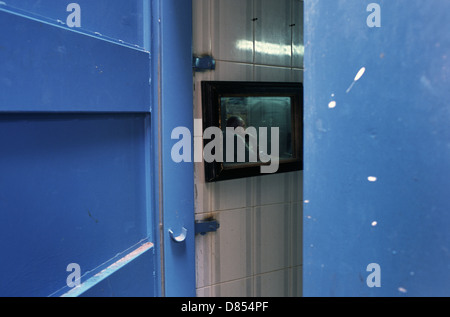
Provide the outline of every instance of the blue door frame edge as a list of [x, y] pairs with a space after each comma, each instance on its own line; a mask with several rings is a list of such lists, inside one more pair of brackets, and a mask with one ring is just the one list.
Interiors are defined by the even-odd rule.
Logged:
[[[173, 144], [171, 133], [174, 128], [181, 126], [193, 130], [192, 89], [192, 0], [154, 0], [152, 4], [152, 79], [153, 103], [152, 112], [152, 121], [154, 146], [153, 153], [155, 162], [154, 185], [154, 192], [159, 194], [155, 201], [159, 226], [157, 238], [159, 256], [160, 288], [159, 292], [161, 296], [174, 297], [190, 297], [195, 296], [195, 249], [194, 242], [195, 230], [194, 226], [193, 163], [175, 163], [171, 158], [171, 148]], [[185, 239], [179, 243], [171, 238], [171, 233], [177, 236], [185, 234]]]

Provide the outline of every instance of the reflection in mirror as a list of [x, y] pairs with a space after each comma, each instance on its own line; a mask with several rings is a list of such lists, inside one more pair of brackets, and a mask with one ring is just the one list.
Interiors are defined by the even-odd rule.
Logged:
[[[233, 157], [226, 158], [224, 162], [224, 167], [228, 167], [234, 164], [245, 162], [249, 163], [265, 161], [264, 156], [275, 152], [279, 153], [279, 160], [293, 158], [291, 124], [291, 97], [274, 97], [252, 96], [250, 97], [222, 97], [220, 101], [221, 107], [221, 122], [226, 123], [222, 125], [222, 130], [225, 136], [227, 127], [235, 129], [234, 139], [224, 137], [224, 153], [230, 153], [227, 150], [227, 142], [233, 141], [234, 145]], [[259, 135], [260, 128], [267, 128], [267, 141], [266, 154], [260, 148], [258, 142], [263, 136]], [[278, 128], [279, 134], [276, 144], [272, 144], [272, 128]], [[238, 155], [241, 143], [245, 149], [245, 159], [240, 161]], [[242, 127], [242, 129], [235, 128]]]

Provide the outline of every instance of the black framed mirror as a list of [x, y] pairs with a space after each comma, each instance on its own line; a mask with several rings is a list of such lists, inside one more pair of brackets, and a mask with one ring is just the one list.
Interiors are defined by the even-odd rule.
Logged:
[[205, 178], [207, 182], [285, 172], [303, 169], [303, 83], [216, 81], [202, 81], [203, 136], [205, 169]]

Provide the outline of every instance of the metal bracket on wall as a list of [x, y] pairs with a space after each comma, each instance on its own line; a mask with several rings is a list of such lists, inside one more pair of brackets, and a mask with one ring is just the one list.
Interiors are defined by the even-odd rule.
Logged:
[[209, 221], [200, 221], [195, 223], [195, 234], [199, 234], [204, 235], [209, 232], [215, 232], [220, 227], [219, 223], [215, 220], [211, 220]]
[[193, 62], [192, 66], [194, 71], [199, 72], [210, 70], [215, 70], [216, 62], [212, 56], [208, 56], [206, 55], [204, 56], [193, 56]]

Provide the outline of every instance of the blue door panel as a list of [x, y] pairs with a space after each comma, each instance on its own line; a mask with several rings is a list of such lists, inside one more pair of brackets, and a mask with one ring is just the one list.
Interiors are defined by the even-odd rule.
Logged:
[[[370, 28], [366, 21], [371, 12], [366, 10], [370, 1], [305, 1], [305, 61], [304, 236], [304, 296], [450, 296], [450, 230], [450, 202], [448, 192], [450, 185], [450, 109], [448, 105], [450, 98], [450, 64], [449, 3], [444, 1], [376, 1], [381, 7], [381, 27]], [[369, 263], [378, 263], [381, 269], [381, 287], [369, 287], [366, 280], [371, 272], [366, 270]]]
[[30, 0], [13, 0], [0, 4], [0, 8], [15, 11], [45, 21], [67, 27], [67, 18], [73, 12], [73, 8], [68, 10], [69, 3], [75, 3], [79, 5], [80, 9], [80, 20], [81, 26], [75, 28], [83, 32], [104, 38], [109, 39], [134, 46], [144, 47], [144, 35], [148, 35], [144, 29], [147, 13], [143, 10], [148, 7], [150, 0], [94, 0], [81, 0], [71, 1], [49, 0], [40, 1]]
[[141, 50], [134, 49], [62, 28], [8, 12], [0, 11], [0, 26], [2, 30], [0, 34], [0, 111], [59, 111], [146, 112], [150, 111], [150, 66], [149, 53]]
[[[148, 238], [148, 192], [146, 171], [147, 163], [145, 132], [149, 118], [144, 114], [129, 115], [45, 114], [24, 115], [2, 114], [0, 118], [0, 240], [3, 256], [0, 267], [2, 273], [0, 295], [19, 295], [46, 296], [65, 286], [68, 273], [66, 269], [68, 264], [75, 263], [80, 265], [84, 280], [104, 263], [130, 247]], [[153, 273], [151, 264], [147, 269]]]

